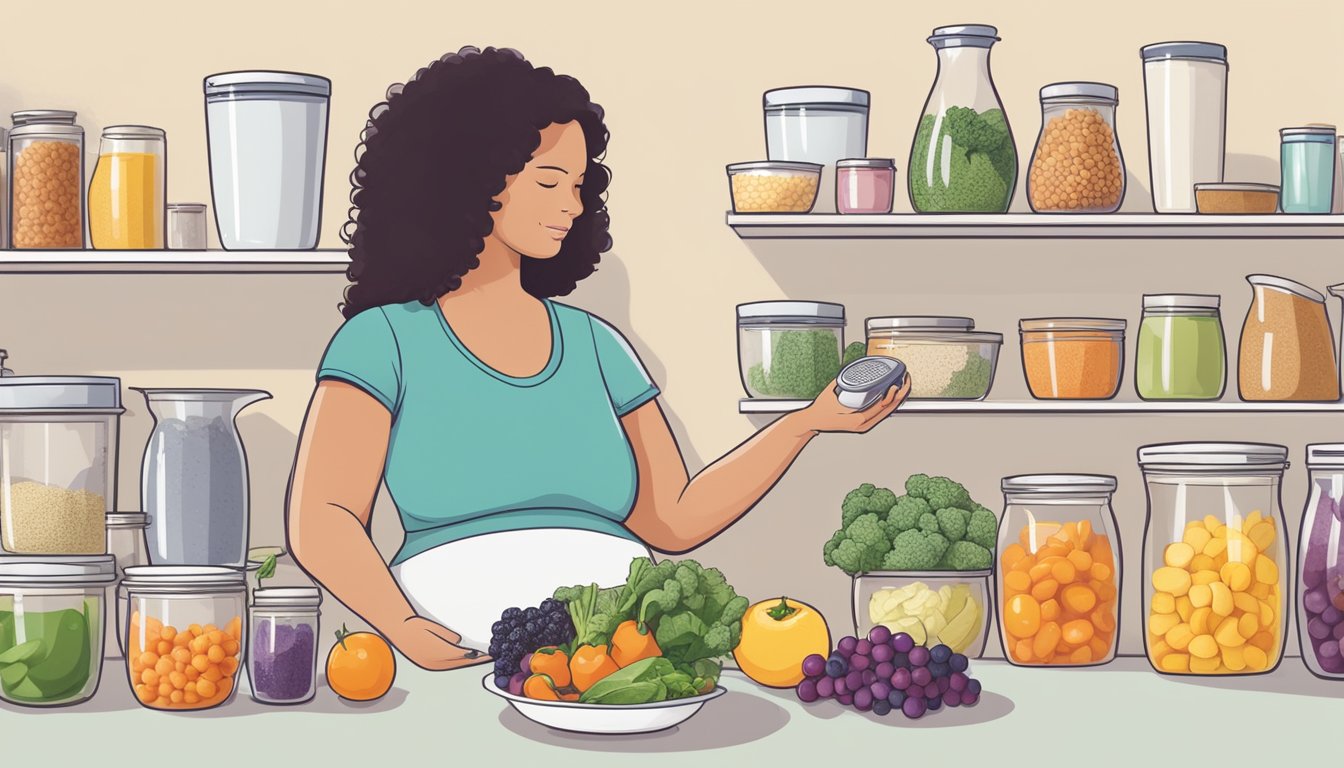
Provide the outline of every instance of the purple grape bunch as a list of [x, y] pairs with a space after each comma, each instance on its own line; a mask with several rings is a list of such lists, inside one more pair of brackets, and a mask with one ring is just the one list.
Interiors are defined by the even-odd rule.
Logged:
[[864, 639], [848, 636], [841, 639], [828, 658], [814, 653], [803, 660], [802, 668], [805, 678], [797, 687], [797, 696], [806, 703], [832, 698], [842, 705], [883, 716], [897, 710], [913, 720], [946, 707], [972, 707], [979, 702], [982, 685], [968, 675], [969, 659], [941, 643], [930, 648], [918, 646], [907, 633], [892, 634], [885, 626], [876, 626]]

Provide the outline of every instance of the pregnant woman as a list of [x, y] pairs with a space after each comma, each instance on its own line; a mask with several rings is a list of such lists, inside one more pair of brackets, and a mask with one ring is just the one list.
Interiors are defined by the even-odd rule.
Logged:
[[[759, 502], [813, 437], [822, 432], [866, 432], [897, 408], [909, 390], [892, 390], [867, 411], [850, 412], [827, 387], [812, 405], [778, 420], [691, 479], [658, 400], [659, 389], [620, 332], [596, 316], [551, 300], [571, 292], [611, 246], [604, 198], [610, 174], [601, 161], [609, 139], [601, 109], [575, 79], [533, 66], [512, 50], [466, 48], [432, 63], [372, 110], [354, 169], [351, 218], [343, 232], [352, 259], [341, 327], [325, 351], [302, 433], [286, 511], [291, 553], [306, 571], [422, 668], [446, 669], [484, 662], [492, 625], [505, 607], [536, 605], [560, 584], [623, 584], [632, 557], [689, 551], [724, 530]], [[404, 544], [388, 566], [369, 536], [371, 513], [381, 481], [386, 483], [405, 530]]]

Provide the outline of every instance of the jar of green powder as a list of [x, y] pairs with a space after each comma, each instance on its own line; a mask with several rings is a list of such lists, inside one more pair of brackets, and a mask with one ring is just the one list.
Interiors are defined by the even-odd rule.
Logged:
[[1145, 400], [1218, 400], [1224, 393], [1227, 367], [1224, 336], [1219, 311], [1220, 297], [1216, 295], [1159, 294], [1143, 296], [1143, 314], [1138, 336], [1135, 381], [1138, 396]]

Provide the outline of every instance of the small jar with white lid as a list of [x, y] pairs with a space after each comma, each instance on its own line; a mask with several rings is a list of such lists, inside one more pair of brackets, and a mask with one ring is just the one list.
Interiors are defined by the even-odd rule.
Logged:
[[910, 379], [910, 399], [981, 400], [990, 392], [1003, 334], [975, 331], [972, 318], [945, 317], [892, 316], [867, 318], [866, 323], [867, 354], [893, 357], [905, 363]]
[[1041, 89], [1042, 127], [1032, 158], [1027, 184], [1029, 202], [1033, 211], [1055, 213], [1109, 213], [1118, 210], [1124, 198], [1126, 172], [1115, 127], [1115, 117], [1119, 90], [1113, 85], [1089, 82], [1065, 82], [1048, 85]]
[[251, 612], [251, 640], [248, 657], [248, 673], [252, 699], [265, 704], [298, 704], [309, 700], [315, 695], [321, 595], [316, 587], [278, 587], [254, 590]]
[[1226, 349], [1219, 308], [1221, 296], [1193, 294], [1151, 294], [1142, 296], [1143, 314], [1138, 335], [1135, 371], [1135, 385], [1138, 396], [1144, 400], [1217, 400], [1224, 394], [1227, 374]]
[[839, 304], [810, 301], [768, 301], [738, 305], [737, 310], [738, 341], [740, 372], [744, 387], [751, 398], [814, 399], [839, 374], [844, 346], [845, 308]]
[[842, 214], [883, 214], [891, 212], [894, 199], [894, 184], [896, 169], [894, 160], [889, 158], [841, 159], [836, 166], [836, 210]]
[[206, 250], [208, 242], [207, 213], [207, 205], [202, 203], [170, 203], [167, 207], [167, 248], [173, 250]]

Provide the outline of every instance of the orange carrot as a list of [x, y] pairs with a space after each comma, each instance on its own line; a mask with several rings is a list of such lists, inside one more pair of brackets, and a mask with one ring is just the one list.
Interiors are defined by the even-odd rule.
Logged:
[[524, 696], [531, 699], [541, 700], [558, 701], [560, 698], [550, 677], [544, 674], [533, 674], [526, 679], [523, 688]]
[[623, 667], [647, 658], [661, 656], [661, 650], [657, 644], [652, 632], [646, 628], [642, 633], [636, 620], [627, 620], [619, 625], [612, 635], [611, 656], [618, 666]]
[[554, 688], [565, 688], [571, 684], [571, 674], [569, 668], [569, 658], [563, 651], [553, 646], [548, 646], [538, 650], [532, 655], [530, 663], [532, 672], [549, 676], [553, 682]]
[[620, 668], [608, 653], [608, 646], [604, 644], [599, 646], [583, 645], [577, 648], [570, 660], [571, 683], [580, 692], [585, 691], [599, 680], [616, 671]]

